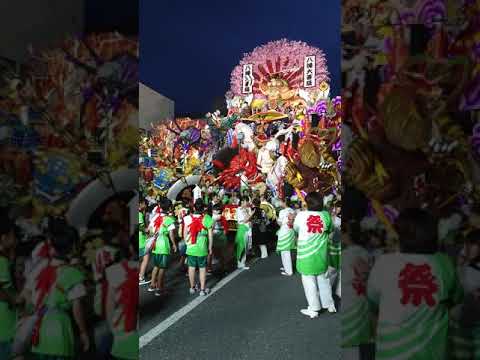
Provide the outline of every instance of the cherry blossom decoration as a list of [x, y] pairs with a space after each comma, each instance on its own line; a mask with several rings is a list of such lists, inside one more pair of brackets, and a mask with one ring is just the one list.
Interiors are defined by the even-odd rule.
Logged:
[[286, 39], [270, 42], [265, 45], [255, 48], [251, 53], [245, 54], [239, 65], [235, 67], [231, 75], [231, 88], [230, 95], [238, 96], [242, 96], [243, 72], [244, 65], [253, 64], [253, 79], [254, 77], [253, 92], [254, 95], [261, 95], [260, 84], [268, 81], [273, 78], [277, 77], [287, 81], [290, 88], [303, 88], [304, 59], [308, 56], [315, 56], [316, 64], [315, 72], [316, 82], [312, 88], [318, 88], [322, 82], [330, 82], [329, 73], [327, 68], [325, 55], [323, 51], [300, 41], [290, 41]]

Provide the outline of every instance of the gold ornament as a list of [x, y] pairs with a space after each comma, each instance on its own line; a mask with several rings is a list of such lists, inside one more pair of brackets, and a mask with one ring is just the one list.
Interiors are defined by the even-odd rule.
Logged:
[[299, 188], [299, 189], [303, 188], [304, 184], [304, 180], [300, 173], [296, 167], [293, 163], [289, 162], [286, 166], [285, 169], [285, 180], [291, 185], [295, 188]]
[[421, 114], [414, 100], [415, 92], [414, 88], [404, 88], [396, 87], [385, 98], [380, 110], [382, 115], [386, 137], [390, 143], [408, 151], [413, 151], [418, 150], [426, 146], [431, 138], [432, 134], [432, 121], [427, 117]]
[[304, 165], [310, 168], [315, 168], [319, 166], [321, 158], [320, 154], [317, 147], [313, 141], [311, 140], [306, 140], [301, 146], [299, 150], [301, 161]]

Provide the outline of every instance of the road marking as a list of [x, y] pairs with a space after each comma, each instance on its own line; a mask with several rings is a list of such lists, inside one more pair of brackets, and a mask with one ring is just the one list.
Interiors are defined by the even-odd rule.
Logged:
[[209, 297], [215, 293], [245, 270], [243, 269], [237, 269], [217, 283], [215, 286], [207, 296], [198, 296], [192, 301], [150, 330], [139, 339], [139, 348], [143, 347], [152, 341], [170, 327], [195, 308]]

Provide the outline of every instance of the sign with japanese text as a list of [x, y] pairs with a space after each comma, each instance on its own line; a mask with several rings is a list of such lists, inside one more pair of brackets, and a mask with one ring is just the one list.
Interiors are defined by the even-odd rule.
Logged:
[[254, 80], [253, 73], [253, 64], [247, 64], [243, 66], [243, 79], [242, 92], [245, 94], [251, 94], [253, 91]]
[[306, 56], [304, 62], [304, 87], [308, 88], [310, 87], [314, 87], [316, 83], [316, 57], [314, 56]]

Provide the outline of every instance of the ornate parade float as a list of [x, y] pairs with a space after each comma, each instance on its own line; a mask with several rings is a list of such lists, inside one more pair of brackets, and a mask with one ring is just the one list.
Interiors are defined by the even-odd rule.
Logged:
[[[28, 61], [20, 66], [3, 60], [0, 72], [0, 119], [2, 155], [1, 167], [2, 191], [10, 195], [1, 197], [4, 206], [14, 210], [21, 223], [25, 241], [41, 232], [42, 221], [48, 216], [64, 216], [88, 238], [89, 229], [100, 228], [107, 208], [112, 208], [122, 223], [132, 225], [126, 232], [132, 233], [137, 214], [132, 218], [128, 217], [127, 203], [135, 199], [138, 183], [137, 165], [138, 143], [138, 41], [116, 33], [91, 34], [82, 38], [68, 38], [53, 49], [31, 49]], [[80, 251], [93, 247], [87, 241]], [[92, 252], [86, 251], [87, 264], [91, 259]]]
[[393, 240], [396, 235], [392, 225], [400, 211], [409, 207], [419, 207], [427, 209], [439, 217], [441, 238], [445, 241], [463, 224], [462, 216], [474, 218], [476, 205], [480, 199], [479, 176], [479, 128], [478, 111], [480, 102], [478, 96], [479, 81], [478, 62], [478, 21], [480, 13], [478, 2], [470, 1], [449, 2], [430, 0], [412, 1], [409, 6], [397, 1], [370, 1], [368, 7], [357, 1], [343, 1], [344, 72], [346, 81], [343, 87], [345, 172], [344, 183], [360, 191], [368, 201], [370, 220], [389, 232]]
[[[277, 199], [294, 196], [301, 200], [308, 192], [319, 191], [325, 194], [336, 194], [340, 186], [341, 148], [340, 140], [341, 108], [340, 97], [330, 98], [329, 74], [323, 52], [302, 42], [284, 40], [267, 43], [245, 56], [231, 74], [231, 89], [226, 93], [227, 113], [213, 112], [200, 119], [176, 119], [158, 125], [149, 136], [144, 136], [141, 145], [141, 162], [142, 184], [145, 193], [169, 196], [170, 200], [188, 199], [193, 186], [200, 182], [207, 192], [211, 189], [223, 189], [227, 192], [240, 191], [251, 189], [268, 200], [264, 205], [271, 214], [275, 213], [271, 204]], [[228, 218], [234, 218], [234, 210], [229, 209]]]

